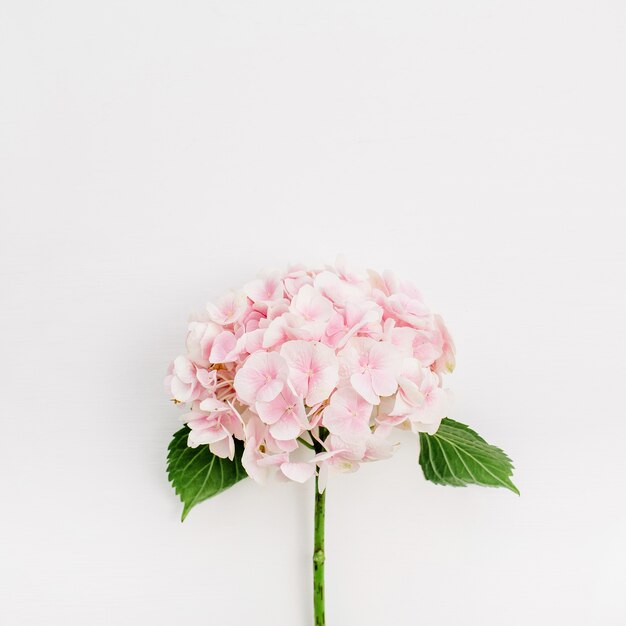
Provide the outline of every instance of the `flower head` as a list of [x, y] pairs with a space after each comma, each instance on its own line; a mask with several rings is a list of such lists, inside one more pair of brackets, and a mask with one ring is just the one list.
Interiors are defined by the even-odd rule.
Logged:
[[243, 441], [242, 463], [249, 476], [262, 483], [270, 476], [302, 483], [319, 473], [322, 488], [329, 470], [355, 471], [361, 463], [388, 458], [396, 447], [392, 435], [398, 428], [434, 433], [449, 407], [449, 392], [443, 388], [443, 375], [455, 367], [455, 347], [441, 318], [431, 313], [417, 289], [388, 272], [361, 271], [350, 268], [341, 257], [335, 264], [318, 269], [295, 264], [283, 272], [266, 273], [208, 306], [206, 312], [190, 321], [184, 354], [175, 359], [166, 378], [166, 391], [175, 402], [189, 405], [182, 418], [189, 429], [188, 444], [192, 447], [207, 445], [215, 456], [235, 458], [235, 440]]

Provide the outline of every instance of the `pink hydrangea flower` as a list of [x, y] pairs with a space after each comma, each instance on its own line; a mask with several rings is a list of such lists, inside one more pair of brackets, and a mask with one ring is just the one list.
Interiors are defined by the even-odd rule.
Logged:
[[366, 400], [353, 389], [344, 387], [335, 392], [331, 398], [329, 406], [324, 411], [322, 419], [325, 426], [331, 434], [335, 434], [346, 441], [355, 442], [363, 441], [370, 433], [369, 421], [372, 414], [373, 405]]
[[248, 475], [261, 484], [265, 483], [270, 475], [277, 470], [281, 472], [284, 477], [297, 482], [304, 482], [312, 477], [315, 473], [315, 466], [305, 462], [295, 462], [289, 460], [289, 452], [273, 449], [272, 445], [267, 445], [267, 428], [256, 416], [250, 416], [245, 430], [246, 444], [242, 458], [242, 464]]
[[208, 321], [192, 321], [189, 325], [189, 331], [187, 336], [186, 345], [188, 354], [187, 355], [190, 360], [200, 366], [207, 367], [209, 364], [209, 358], [215, 338], [222, 332], [222, 327], [215, 323]]
[[169, 375], [166, 379], [166, 385], [170, 389], [172, 397], [177, 401], [182, 403], [191, 402], [198, 398], [202, 390], [202, 386], [197, 376], [198, 368], [191, 360], [184, 356], [180, 356], [175, 359]]
[[330, 435], [324, 443], [325, 451], [318, 454], [311, 460], [319, 466], [319, 487], [320, 491], [324, 491], [327, 483], [330, 469], [348, 473], [357, 471], [365, 453], [366, 446], [364, 442], [351, 445], [343, 441], [335, 435]]
[[388, 458], [395, 448], [394, 431], [407, 428], [416, 432], [435, 432], [448, 410], [450, 394], [443, 386], [443, 375], [454, 370], [455, 346], [441, 318], [430, 311], [418, 289], [387, 272], [361, 271], [350, 268], [341, 257], [334, 265], [316, 268], [293, 264], [284, 272], [265, 273], [207, 307], [206, 313], [191, 320], [186, 340], [186, 353], [174, 359], [164, 384], [173, 401], [188, 405], [182, 418], [189, 428], [188, 444], [193, 447], [207, 445], [216, 456], [233, 458], [236, 439], [243, 442], [242, 464], [250, 476], [261, 483], [271, 477], [303, 483], [318, 473], [322, 488], [329, 470], [354, 471], [363, 463]]
[[424, 368], [416, 358], [409, 358], [404, 360], [401, 374], [398, 380], [399, 388], [390, 411], [391, 402], [383, 407], [383, 413], [387, 413], [386, 420], [379, 416], [379, 420], [388, 422], [401, 423], [404, 418], [408, 419], [414, 431], [432, 433], [436, 432], [449, 407], [449, 395], [447, 391], [441, 388], [439, 376], [429, 368]]
[[243, 316], [249, 305], [244, 295], [240, 292], [231, 292], [219, 300], [217, 306], [211, 303], [207, 304], [207, 310], [212, 321], [222, 326], [227, 326], [235, 323]]
[[212, 398], [201, 401], [198, 408], [186, 414], [181, 418], [189, 427], [188, 445], [194, 448], [204, 444], [209, 444], [211, 452], [223, 458], [228, 458], [232, 460], [235, 452], [233, 436], [241, 439], [243, 435], [243, 429], [240, 421], [230, 405]]
[[284, 291], [284, 286], [281, 277], [277, 274], [273, 273], [263, 278], [259, 278], [247, 284], [244, 289], [246, 296], [255, 304], [266, 304], [281, 299]]
[[224, 331], [217, 335], [214, 339], [209, 359], [211, 363], [218, 364], [223, 363], [227, 363], [236, 361], [239, 354], [242, 350], [244, 346], [243, 342], [238, 343], [237, 339], [233, 333], [229, 331]]
[[392, 344], [384, 341], [378, 342], [370, 338], [353, 338], [339, 355], [348, 371], [351, 385], [366, 401], [372, 404], [380, 404], [380, 396], [390, 396], [397, 390], [401, 363], [401, 352]]
[[289, 368], [289, 379], [296, 392], [305, 398], [307, 405], [313, 406], [327, 399], [335, 388], [338, 382], [339, 363], [334, 350], [318, 342], [309, 342], [301, 340], [287, 341], [282, 345], [280, 353], [287, 363]]
[[284, 387], [289, 373], [289, 369], [285, 361], [278, 353], [259, 351], [249, 356], [237, 373], [234, 380], [234, 387], [241, 401], [252, 406], [258, 401], [267, 402], [274, 399]]
[[262, 421], [270, 426], [268, 432], [277, 440], [293, 440], [304, 430], [309, 427], [302, 398], [294, 394], [288, 387], [284, 387], [273, 400], [265, 402], [257, 401], [255, 407], [257, 413]]
[[332, 302], [319, 293], [312, 285], [303, 285], [291, 301], [290, 310], [301, 317], [307, 322], [317, 322], [323, 324], [327, 323], [333, 315], [334, 311]]

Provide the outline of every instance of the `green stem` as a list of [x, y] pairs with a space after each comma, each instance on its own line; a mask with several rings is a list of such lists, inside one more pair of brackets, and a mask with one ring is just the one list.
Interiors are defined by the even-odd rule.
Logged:
[[314, 604], [315, 626], [325, 626], [324, 593], [324, 567], [325, 563], [324, 544], [325, 493], [319, 493], [318, 477], [316, 475], [315, 484], [315, 510], [313, 566], [313, 596]]
[[315, 449], [314, 445], [308, 442], [301, 437], [299, 437], [298, 436], [297, 441], [301, 443], [306, 447], [312, 450], [316, 450]]

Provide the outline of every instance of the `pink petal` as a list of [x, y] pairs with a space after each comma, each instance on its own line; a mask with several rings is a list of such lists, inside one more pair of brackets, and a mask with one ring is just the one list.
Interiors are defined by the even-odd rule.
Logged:
[[350, 378], [350, 382], [352, 386], [366, 401], [376, 405], [380, 404], [380, 399], [374, 390], [372, 380], [372, 374], [368, 371], [365, 372], [352, 374]]
[[224, 458], [229, 458], [231, 461], [234, 457], [234, 442], [232, 437], [228, 437], [219, 441], [209, 444], [209, 448], [212, 453], [219, 457]]
[[397, 380], [395, 375], [385, 370], [373, 370], [371, 374], [371, 384], [375, 393], [380, 396], [389, 396], [395, 393], [397, 389]]
[[301, 425], [296, 416], [290, 413], [286, 413], [281, 420], [270, 426], [270, 432], [273, 437], [278, 440], [286, 440], [295, 439], [300, 433], [302, 429]]
[[196, 376], [201, 385], [206, 389], [213, 388], [217, 381], [216, 372], [215, 370], [208, 371], [210, 370], [199, 368], [197, 369]]
[[323, 452], [318, 454], [313, 457], [312, 462], [319, 462], [325, 461], [334, 457], [345, 451], [341, 449], [336, 449], [338, 450], [334, 450]]
[[318, 473], [318, 489], [319, 493], [323, 493], [326, 488], [328, 480], [328, 463], [322, 463]]
[[190, 322], [189, 326], [189, 330], [186, 341], [186, 345], [189, 358], [196, 363], [204, 366], [208, 365], [208, 359], [214, 338], [222, 331], [221, 327], [215, 323], [209, 322]]
[[310, 369], [313, 373], [308, 382], [308, 391], [306, 395], [307, 405], [312, 406], [328, 398], [338, 383], [339, 377], [339, 363], [335, 352], [329, 347], [316, 342], [313, 346], [313, 351], [310, 365]]
[[257, 397], [258, 401], [263, 402], [269, 402], [275, 398], [280, 392], [284, 387], [284, 382], [281, 380], [275, 379], [267, 382], [258, 390]]
[[237, 342], [234, 334], [228, 331], [224, 331], [215, 338], [209, 359], [213, 363], [224, 363], [236, 360], [233, 355]]
[[371, 368], [379, 370], [385, 370], [390, 372], [396, 376], [398, 376], [400, 372], [402, 361], [402, 356], [399, 350], [394, 346], [386, 341], [373, 344], [369, 352], [369, 364]]
[[196, 392], [197, 390], [197, 385], [184, 383], [178, 378], [174, 376], [171, 380], [171, 392], [174, 399], [184, 403], [194, 400], [197, 396]]
[[294, 388], [295, 392], [299, 395], [306, 396], [308, 389], [308, 373], [311, 367], [311, 362], [313, 355], [313, 348], [311, 343], [301, 340], [294, 340], [285, 342], [281, 347], [280, 353], [289, 366], [289, 378]]
[[369, 424], [372, 408], [372, 404], [363, 400], [356, 391], [350, 388], [342, 388], [333, 394], [329, 406], [324, 410], [322, 423], [332, 434], [337, 435], [346, 442], [357, 442], [370, 435]]
[[174, 369], [173, 369], [175, 376], [185, 383], [190, 384], [196, 381], [196, 369], [192, 362], [184, 356], [178, 356], [174, 362]]
[[258, 414], [262, 421], [267, 424], [274, 424], [283, 417], [286, 407], [286, 402], [280, 393], [276, 398], [268, 402], [257, 401], [255, 407]]
[[343, 387], [339, 389], [332, 395], [329, 406], [325, 411], [327, 413], [330, 411], [337, 414], [342, 417], [350, 414], [350, 413], [355, 402], [355, 392], [351, 389], [347, 387]]
[[263, 348], [263, 344], [264, 336], [266, 330], [261, 328], [255, 329], [257, 330], [250, 331], [245, 334], [245, 342], [244, 346], [246, 351], [251, 354]]
[[215, 412], [226, 411], [230, 410], [229, 405], [217, 399], [218, 398], [209, 397], [204, 400], [200, 403], [199, 408], [204, 411], [211, 412]]
[[188, 436], [188, 442], [191, 447], [196, 447], [199, 445], [215, 443], [229, 437], [229, 433], [221, 426], [219, 425], [215, 428], [211, 428], [204, 430], [191, 430]]
[[284, 440], [277, 440], [272, 438], [276, 447], [280, 450], [286, 452], [292, 452], [299, 448], [299, 444], [296, 439]]
[[257, 370], [250, 367], [248, 369], [245, 365], [236, 373], [234, 380], [234, 387], [241, 401], [249, 405], [254, 404], [258, 391], [265, 383], [265, 376]]
[[278, 275], [274, 274], [267, 277], [254, 280], [247, 284], [244, 288], [246, 295], [254, 302], [267, 302], [280, 299], [283, 295], [283, 285]]
[[293, 299], [291, 305], [291, 310], [300, 314], [308, 321], [314, 320], [319, 321], [328, 322], [333, 314], [334, 310], [332, 302], [326, 298], [316, 289], [312, 285], [305, 284], [299, 291]]
[[211, 319], [218, 324], [223, 325], [228, 325], [233, 323], [240, 319], [247, 309], [248, 304], [244, 294], [240, 293], [231, 292], [220, 299], [217, 306], [211, 303], [207, 304], [207, 310]]
[[259, 466], [264, 467], [270, 467], [283, 464], [283, 463], [288, 462], [289, 456], [287, 453], [278, 453], [280, 454], [264, 455], [257, 462]]
[[411, 405], [416, 406], [420, 406], [424, 401], [424, 396], [420, 390], [419, 385], [415, 382], [406, 378], [399, 378], [399, 384], [401, 388], [402, 394]]
[[199, 411], [189, 411], [181, 416], [180, 419], [181, 422], [185, 423], [189, 422], [193, 420], [197, 420], [201, 418], [206, 419], [207, 415]]
[[336, 433], [340, 437], [348, 442], [353, 441], [360, 441], [368, 437], [371, 433], [368, 423], [355, 417], [353, 417], [344, 421]]
[[336, 387], [339, 379], [338, 366], [332, 367], [325, 368], [316, 374], [309, 380], [308, 392], [306, 396], [306, 401], [309, 406], [313, 406], [327, 399]]
[[291, 340], [282, 345], [280, 353], [291, 369], [296, 369], [302, 372], [307, 372], [310, 368], [313, 355], [313, 347], [311, 343], [301, 340]]
[[315, 466], [304, 462], [289, 462], [281, 464], [280, 468], [284, 475], [295, 482], [304, 483], [315, 475]]
[[283, 343], [288, 340], [288, 335], [286, 331], [287, 324], [285, 318], [281, 316], [273, 319], [265, 330], [263, 337], [263, 348], [270, 349], [268, 348], [273, 348]]

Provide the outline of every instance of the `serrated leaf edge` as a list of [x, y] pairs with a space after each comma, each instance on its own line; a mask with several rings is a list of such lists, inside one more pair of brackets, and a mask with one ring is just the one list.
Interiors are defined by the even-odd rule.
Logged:
[[[446, 437], [446, 429], [458, 427], [461, 432], [469, 432], [479, 440], [474, 442], [470, 439], [463, 440], [463, 443], [480, 450], [490, 449], [501, 454], [506, 463], [509, 476], [514, 468], [512, 461], [504, 451], [496, 446], [490, 444], [468, 426], [446, 417], [437, 432], [433, 435], [421, 433], [420, 441], [421, 445], [426, 441], [428, 448], [428, 455], [427, 464], [432, 473], [436, 476], [437, 480], [426, 479], [437, 484], [456, 486], [466, 486], [471, 483], [458, 476], [454, 471], [443, 446], [441, 440], [445, 441], [450, 445], [465, 468], [476, 484], [485, 487], [494, 487], [498, 485], [491, 485], [478, 481], [476, 477], [460, 454], [459, 450], [475, 461], [479, 465], [502, 486], [519, 495], [521, 493], [508, 476], [504, 480], [498, 476], [488, 467], [471, 453], [458, 445], [459, 435], [453, 431]], [[432, 462], [431, 438], [438, 444], [449, 471], [456, 483], [452, 483], [443, 477]]]

